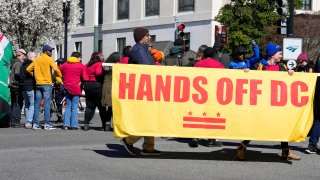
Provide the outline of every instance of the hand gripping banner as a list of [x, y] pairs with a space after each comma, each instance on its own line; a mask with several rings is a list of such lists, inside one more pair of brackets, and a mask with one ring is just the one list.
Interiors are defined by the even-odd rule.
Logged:
[[112, 66], [112, 97], [114, 128], [114, 137], [141, 136], [174, 137], [245, 140], [278, 141], [304, 141], [312, 125], [313, 121], [313, 99], [317, 75], [313, 73], [295, 73], [291, 76], [286, 72], [258, 71], [252, 70], [247, 73], [241, 70], [164, 66], [116, 64]]

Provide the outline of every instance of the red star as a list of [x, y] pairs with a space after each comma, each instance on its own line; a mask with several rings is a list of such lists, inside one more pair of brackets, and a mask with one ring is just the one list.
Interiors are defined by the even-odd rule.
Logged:
[[205, 112], [203, 112], [203, 116], [206, 116], [208, 114]]
[[192, 115], [192, 111], [190, 111], [187, 113], [191, 116]]
[[218, 112], [216, 113], [217, 117], [220, 117], [221, 114]]

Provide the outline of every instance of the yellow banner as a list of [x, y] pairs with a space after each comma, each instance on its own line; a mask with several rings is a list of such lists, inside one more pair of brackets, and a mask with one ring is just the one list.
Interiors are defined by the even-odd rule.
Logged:
[[313, 119], [313, 99], [317, 74], [311, 73], [295, 73], [290, 77], [287, 72], [257, 71], [252, 70], [246, 73], [242, 70], [164, 66], [117, 64], [113, 66], [112, 97], [114, 128], [115, 137], [125, 137], [130, 135], [139, 136], [174, 137], [250, 140], [275, 141], [303, 141], [312, 125]]

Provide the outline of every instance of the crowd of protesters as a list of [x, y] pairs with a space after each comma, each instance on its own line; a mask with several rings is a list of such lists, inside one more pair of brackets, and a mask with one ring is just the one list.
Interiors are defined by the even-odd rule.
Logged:
[[[79, 130], [78, 110], [78, 106], [83, 90], [85, 93], [85, 99], [86, 105], [85, 109], [83, 130], [87, 132], [90, 128], [90, 122], [94, 117], [96, 108], [98, 108], [101, 121], [102, 130], [107, 131], [112, 131], [112, 100], [111, 95], [112, 75], [112, 67], [102, 65], [106, 63], [139, 64], [152, 65], [175, 66], [183, 66], [209, 68], [226, 68], [219, 60], [219, 52], [221, 48], [216, 44], [212, 47], [205, 45], [201, 45], [198, 50], [194, 58], [186, 57], [185, 41], [181, 39], [176, 39], [172, 48], [166, 57], [162, 51], [153, 48], [150, 35], [149, 30], [143, 27], [134, 28], [133, 35], [136, 44], [133, 46], [127, 46], [123, 48], [123, 52], [114, 52], [107, 58], [100, 52], [95, 52], [91, 54], [91, 58], [87, 64], [83, 65], [81, 59], [81, 54], [78, 52], [73, 52], [67, 60], [61, 59], [57, 59], [58, 66], [51, 56], [54, 49], [48, 45], [44, 45], [42, 49], [42, 54], [38, 56], [36, 53], [31, 51], [27, 53], [25, 49], [19, 49], [15, 51], [16, 58], [12, 62], [10, 68], [11, 69], [9, 86], [11, 94], [12, 105], [9, 126], [13, 128], [21, 127], [21, 110], [24, 105], [25, 122], [24, 127], [27, 129], [32, 129], [36, 130], [40, 129], [51, 130], [57, 128], [52, 125], [50, 120], [51, 116], [50, 108], [53, 91], [56, 91], [58, 104], [57, 122], [63, 122], [62, 130]], [[253, 39], [248, 43], [252, 46], [253, 56], [246, 58], [248, 52], [244, 46], [239, 46], [234, 49], [232, 53], [232, 59], [227, 68], [230, 69], [241, 69], [247, 72], [251, 70], [280, 71], [286, 71], [291, 75], [295, 72], [319, 72], [320, 63], [318, 58], [315, 65], [309, 60], [306, 52], [302, 52], [297, 59], [298, 66], [292, 70], [289, 70], [286, 65], [280, 62], [282, 55], [282, 48], [278, 45], [271, 43], [267, 44], [265, 50], [265, 56], [261, 58], [259, 47]], [[314, 122], [310, 132], [309, 144], [305, 152], [311, 154], [315, 153], [320, 151], [317, 145], [320, 134], [320, 116], [319, 112], [320, 104], [320, 97], [319, 93], [320, 89], [318, 79], [314, 99]], [[143, 137], [144, 139], [141, 155], [159, 155], [163, 153], [155, 148], [154, 137]], [[132, 136], [120, 139], [120, 141], [130, 155], [136, 155], [133, 145], [142, 137]], [[301, 158], [291, 152], [288, 142], [281, 142], [282, 153], [281, 158], [286, 160], [289, 159], [298, 160]], [[249, 144], [250, 140], [244, 140], [236, 150], [236, 157], [240, 160], [245, 160], [246, 150]], [[222, 144], [213, 139], [208, 139], [208, 146], [221, 146]], [[43, 105], [44, 113], [44, 123], [43, 128], [39, 122], [40, 112]], [[193, 139], [189, 142], [190, 147], [198, 147], [197, 139]], [[65, 111], [62, 113], [63, 98], [66, 102]]]

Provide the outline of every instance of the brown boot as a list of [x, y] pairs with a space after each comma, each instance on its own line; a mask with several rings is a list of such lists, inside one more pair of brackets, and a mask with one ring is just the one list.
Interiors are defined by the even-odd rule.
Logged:
[[301, 158], [301, 157], [294, 154], [289, 150], [291, 149], [282, 149], [282, 153], [281, 158], [283, 160], [300, 160]]
[[236, 151], [238, 160], [244, 161], [245, 159], [246, 147], [243, 147], [241, 144], [237, 149], [237, 153]]

